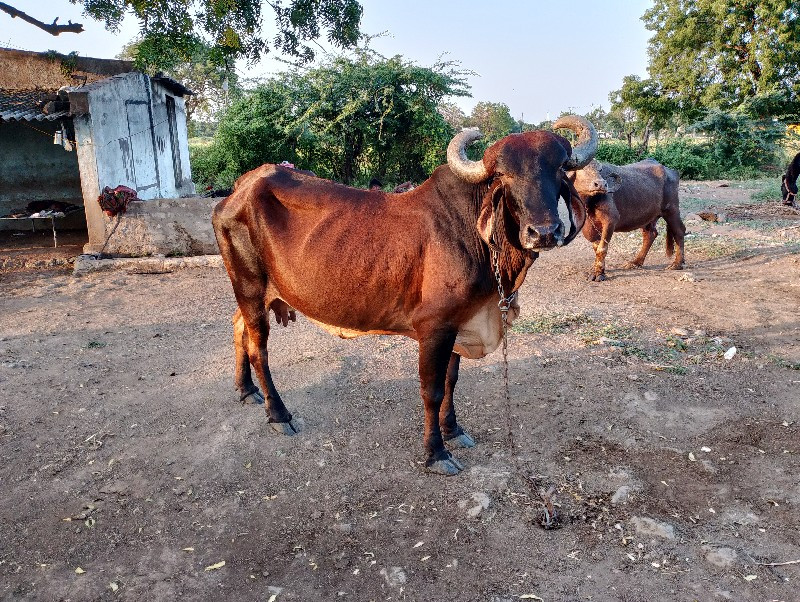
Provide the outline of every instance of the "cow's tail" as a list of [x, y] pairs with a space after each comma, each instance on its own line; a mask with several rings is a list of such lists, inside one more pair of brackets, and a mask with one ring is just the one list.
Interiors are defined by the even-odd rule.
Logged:
[[672, 257], [674, 253], [675, 242], [673, 234], [671, 229], [668, 224], [666, 235], [665, 249], [665, 253], [667, 257]]

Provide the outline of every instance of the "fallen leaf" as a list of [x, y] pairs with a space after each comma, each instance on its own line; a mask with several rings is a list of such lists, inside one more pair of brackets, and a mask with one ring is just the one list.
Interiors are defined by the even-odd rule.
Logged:
[[696, 459], [693, 453], [691, 451], [688, 456], [688, 459], [693, 462], [697, 460]]
[[519, 596], [520, 599], [527, 599], [536, 600], [540, 602], [544, 602], [542, 598], [534, 594], [524, 594]]
[[422, 562], [429, 560], [432, 557], [429, 555], [425, 555], [427, 556], [423, 556], [421, 559]]
[[77, 567], [74, 572], [79, 575], [84, 574], [85, 572], [85, 570], [80, 567]]
[[192, 552], [194, 551], [194, 547], [186, 547], [181, 550], [183, 551]]
[[743, 577], [744, 580], [749, 582], [754, 580], [757, 579], [757, 575], [747, 575]]
[[277, 594], [272, 594], [270, 598], [266, 601], [269, 602], [276, 602], [277, 598]]
[[707, 447], [708, 446], [703, 446], [702, 448], [701, 446], [701, 451], [702, 451], [707, 453], [712, 451], [711, 448]]
[[413, 547], [413, 548], [417, 548], [423, 545], [424, 545], [424, 541], [418, 541]]
[[113, 593], [114, 592], [118, 591], [119, 587], [119, 585], [115, 582], [111, 582], [110, 581], [109, 586]]
[[222, 561], [208, 566], [203, 570], [208, 571], [215, 570], [223, 567], [227, 563], [224, 561]]

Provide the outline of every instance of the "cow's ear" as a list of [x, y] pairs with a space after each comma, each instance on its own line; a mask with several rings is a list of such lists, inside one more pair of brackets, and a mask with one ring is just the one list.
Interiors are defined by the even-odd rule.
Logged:
[[492, 244], [491, 240], [494, 227], [495, 213], [491, 195], [486, 194], [484, 199], [476, 226], [480, 237], [488, 245]]
[[620, 174], [614, 171], [609, 170], [608, 173], [604, 173], [603, 176], [607, 184], [607, 193], [614, 193], [621, 187], [622, 183], [622, 178]]

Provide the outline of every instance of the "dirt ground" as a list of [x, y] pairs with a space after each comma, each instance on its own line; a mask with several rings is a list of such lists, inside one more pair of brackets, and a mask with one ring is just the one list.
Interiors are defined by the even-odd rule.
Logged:
[[[664, 271], [663, 242], [657, 242], [644, 269], [628, 272], [619, 268], [638, 245], [639, 233], [615, 235], [609, 255], [608, 282], [587, 282], [592, 252], [585, 239], [539, 258], [521, 291], [522, 316], [509, 337], [510, 412], [503, 393], [502, 353], [463, 363], [456, 396], [460, 421], [479, 445], [455, 452], [467, 469], [454, 479], [426, 474], [420, 465], [422, 420], [414, 342], [398, 337], [333, 338], [304, 320], [270, 337], [272, 373], [302, 432], [291, 438], [272, 433], [260, 406], [241, 406], [233, 394], [232, 290], [223, 270], [188, 269], [172, 273], [108, 272], [73, 278], [64, 251], [47, 269], [25, 258], [5, 262], [0, 284], [0, 598], [8, 600], [331, 600], [510, 601], [799, 600], [800, 569], [800, 212], [783, 209], [776, 198], [752, 201], [757, 184], [685, 183], [681, 186], [684, 213], [723, 213], [718, 222], [688, 219], [687, 271]], [[545, 530], [547, 500], [559, 518]]]

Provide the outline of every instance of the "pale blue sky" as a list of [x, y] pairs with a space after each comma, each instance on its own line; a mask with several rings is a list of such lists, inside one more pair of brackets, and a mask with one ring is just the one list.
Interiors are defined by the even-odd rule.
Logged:
[[[539, 122], [564, 110], [584, 113], [599, 105], [609, 108], [608, 92], [620, 88], [624, 75], [635, 74], [646, 78], [648, 33], [640, 19], [652, 0], [573, 0], [568, 3], [550, 1], [474, 0], [363, 0], [362, 30], [369, 35], [387, 31], [391, 35], [373, 40], [372, 48], [387, 56], [398, 54], [423, 66], [430, 66], [443, 54], [478, 74], [469, 78], [473, 97], [456, 101], [468, 113], [478, 101], [505, 102], [515, 118], [523, 117], [528, 122]], [[113, 58], [138, 32], [136, 21], [128, 19], [119, 33], [107, 32], [100, 23], [83, 16], [79, 8], [65, 0], [5, 0], [10, 4], [45, 22], [58, 16], [63, 24], [69, 19], [83, 23], [86, 31], [80, 34], [63, 34], [56, 37], [0, 12], [0, 46], [36, 51], [56, 50], [65, 53], [76, 51], [83, 56]], [[244, 75], [263, 75], [285, 68], [282, 64], [267, 60], [254, 67], [238, 66]], [[264, 11], [266, 27], [272, 27], [268, 6]]]

